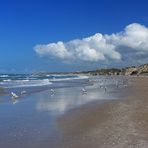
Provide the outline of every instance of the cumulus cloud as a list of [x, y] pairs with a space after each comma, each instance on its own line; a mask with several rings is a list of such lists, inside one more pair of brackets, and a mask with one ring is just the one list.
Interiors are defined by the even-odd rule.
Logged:
[[96, 33], [95, 35], [85, 38], [81, 39], [77, 39], [66, 42], [58, 41], [57, 43], [53, 43], [37, 45], [34, 48], [37, 54], [43, 57], [45, 56], [58, 58], [65, 61], [70, 60], [68, 61], [77, 60], [91, 62], [97, 62], [108, 61], [111, 63], [115, 61], [121, 62], [126, 61], [127, 64], [129, 61], [133, 62], [138, 61], [138, 60], [142, 62], [142, 61], [146, 62], [148, 59], [148, 28], [142, 25], [137, 23], [133, 23], [125, 27], [123, 31], [109, 35], [106, 34], [104, 35], [100, 33]]

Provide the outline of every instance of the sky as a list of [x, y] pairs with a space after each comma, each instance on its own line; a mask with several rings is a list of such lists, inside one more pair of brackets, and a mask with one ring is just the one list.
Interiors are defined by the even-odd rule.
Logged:
[[0, 0], [0, 73], [28, 73], [40, 71], [58, 72], [61, 71], [70, 71], [91, 70], [99, 68], [116, 67], [121, 67], [137, 65], [148, 63], [148, 1], [146, 0]]

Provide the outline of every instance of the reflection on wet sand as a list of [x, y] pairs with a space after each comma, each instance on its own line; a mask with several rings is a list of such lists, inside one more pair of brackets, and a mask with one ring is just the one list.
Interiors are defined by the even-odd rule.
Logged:
[[106, 100], [116, 99], [114, 95], [114, 97], [109, 96], [109, 94], [104, 94], [104, 90], [100, 90], [100, 89], [93, 87], [95, 86], [91, 86], [89, 87], [85, 87], [85, 90], [82, 90], [82, 88], [72, 88], [62, 89], [56, 90], [56, 94], [51, 96], [48, 94], [48, 90], [46, 93], [47, 93], [46, 96], [48, 95], [49, 96], [47, 100], [47, 97], [41, 96], [41, 97], [36, 106], [37, 110], [42, 111], [48, 111], [53, 113], [57, 113], [60, 114], [71, 109], [90, 102], [98, 100]]
[[0, 87], [0, 96], [4, 95], [5, 90], [4, 92], [4, 90], [5, 89]]

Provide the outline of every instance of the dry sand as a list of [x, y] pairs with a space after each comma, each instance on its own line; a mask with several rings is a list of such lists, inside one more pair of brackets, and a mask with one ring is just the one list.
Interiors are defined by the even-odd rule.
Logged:
[[148, 77], [130, 77], [128, 81], [133, 82], [125, 89], [127, 90], [122, 92], [123, 94], [121, 99], [109, 102], [104, 103], [101, 105], [96, 103], [84, 106], [78, 109], [75, 109], [59, 118], [57, 122], [58, 124], [58, 129], [60, 133], [60, 139], [57, 143], [57, 147], [64, 148], [148, 148]]

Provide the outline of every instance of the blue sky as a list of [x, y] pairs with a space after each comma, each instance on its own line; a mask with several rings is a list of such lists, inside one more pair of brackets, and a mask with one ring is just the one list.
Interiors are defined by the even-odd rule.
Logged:
[[[148, 24], [148, 10], [147, 8], [148, 4], [148, 0], [0, 0], [0, 72], [3, 73], [25, 72], [40, 71], [66, 71], [85, 70], [94, 69], [98, 67], [109, 67], [113, 66], [117, 67], [129, 65], [131, 64], [122, 61], [121, 63], [117, 61], [112, 62], [113, 57], [109, 57], [109, 60], [105, 61], [100, 53], [96, 58], [96, 60], [89, 59], [88, 54], [81, 53], [69, 52], [67, 53], [73, 54], [74, 59], [70, 60], [63, 56], [55, 55], [52, 50], [56, 51], [56, 49], [51, 48], [50, 44], [55, 42], [55, 45], [58, 41], [62, 41], [62, 43], [66, 43], [66, 50], [73, 50], [72, 48], [67, 48], [74, 45], [70, 45], [67, 42], [77, 39], [81, 39], [93, 36], [97, 33], [105, 34], [110, 35], [113, 33], [118, 33], [124, 30], [126, 26], [130, 24], [137, 23], [144, 26], [147, 30]], [[49, 43], [48, 52], [41, 46], [45, 53], [41, 55], [39, 50], [33, 50], [38, 45], [48, 45]], [[144, 49], [139, 57], [139, 62], [142, 57], [143, 52], [148, 52]], [[122, 50], [122, 53], [126, 52], [130, 52], [132, 50]], [[80, 55], [80, 54], [86, 56], [82, 61]], [[140, 41], [144, 44], [147, 39]], [[137, 48], [137, 46], [129, 46], [132, 48]], [[147, 57], [143, 62], [147, 62]], [[138, 64], [133, 59], [133, 63]], [[133, 28], [137, 28], [137, 26], [132, 26]], [[123, 43], [120, 43], [120, 46], [123, 46]], [[126, 43], [125, 49], [128, 47]], [[124, 58], [128, 56], [125, 54]], [[60, 49], [57, 50], [59, 52]], [[101, 60], [98, 58], [102, 58]], [[44, 55], [47, 54], [48, 56]]]

